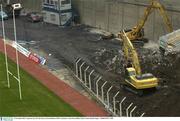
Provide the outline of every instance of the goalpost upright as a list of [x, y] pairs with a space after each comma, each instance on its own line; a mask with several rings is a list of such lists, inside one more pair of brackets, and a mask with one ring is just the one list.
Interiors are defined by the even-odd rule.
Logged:
[[[3, 35], [3, 41], [4, 41], [5, 63], [6, 64], [6, 76], [7, 76], [7, 83], [8, 83], [8, 88], [10, 88], [9, 74], [8, 71], [9, 71], [8, 62], [7, 62], [7, 48], [6, 48], [6, 36], [5, 36], [4, 20], [3, 17], [2, 17], [2, 35]], [[2, 3], [0, 6], [1, 7], [1, 15], [3, 11]], [[2, 16], [2, 15], [1, 16]]]
[[[10, 82], [9, 74], [18, 82], [19, 96], [20, 100], [22, 100], [22, 96], [21, 83], [20, 72], [19, 61], [19, 57], [17, 47], [18, 46], [15, 47], [16, 52], [15, 57], [16, 55], [16, 66], [17, 74], [16, 74], [17, 76], [9, 70], [8, 61], [7, 53], [6, 38], [5, 32], [4, 19], [2, 14], [1, 17], [2, 15], [2, 28], [3, 34], [4, 48], [5, 56], [6, 70], [7, 78], [8, 88], [9, 88], [11, 87]], [[14, 38], [16, 45], [17, 45], [17, 41], [16, 28], [15, 13], [13, 8], [13, 17], [14, 33]], [[1, 3], [1, 14], [3, 13], [3, 7]]]

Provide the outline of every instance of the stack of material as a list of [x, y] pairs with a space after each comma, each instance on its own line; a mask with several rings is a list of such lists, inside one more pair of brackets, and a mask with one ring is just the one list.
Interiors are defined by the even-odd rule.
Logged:
[[166, 54], [176, 54], [180, 52], [180, 29], [178, 30], [177, 30], [173, 32], [168, 34], [161, 37], [160, 36], [159, 42], [159, 46], [162, 51]]

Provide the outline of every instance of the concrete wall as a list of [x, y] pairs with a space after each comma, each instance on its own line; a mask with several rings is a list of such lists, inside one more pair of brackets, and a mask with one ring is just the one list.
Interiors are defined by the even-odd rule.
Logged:
[[[146, 6], [149, 2], [149, 0], [71, 0], [73, 1], [73, 5], [80, 15], [80, 19], [82, 23], [88, 25], [102, 29], [115, 33], [116, 33], [124, 28], [131, 28], [136, 25], [139, 19], [143, 16], [144, 10]], [[145, 32], [147, 38], [154, 40], [158, 40], [159, 36], [164, 34], [167, 33], [166, 27], [163, 20], [157, 10], [151, 14], [145, 26]], [[178, 0], [161, 0], [162, 4], [168, 9], [168, 14], [173, 24], [174, 29], [179, 29], [180, 27], [180, 23], [179, 25], [180, 19], [180, 1]]]
[[[146, 6], [149, 2], [149, 0], [72, 0], [73, 6], [78, 12], [79, 12], [80, 16], [81, 23], [109, 31], [115, 33], [116, 33], [124, 28], [131, 28], [135, 26], [138, 21], [142, 16], [145, 8]], [[164, 34], [167, 33], [166, 28], [161, 17], [157, 11], [152, 13], [147, 22], [145, 26], [145, 33], [147, 37], [153, 40], [158, 40], [159, 36]], [[168, 10], [168, 14], [173, 24], [173, 26], [175, 30], [180, 28], [180, 0], [160, 0], [162, 3]], [[21, 0], [25, 9], [33, 11], [41, 11], [41, 1], [43, 0]]]
[[22, 3], [24, 8], [26, 9], [24, 10], [33, 11], [41, 11], [41, 7], [42, 3], [41, 5], [42, 1], [43, 0], [21, 0]]

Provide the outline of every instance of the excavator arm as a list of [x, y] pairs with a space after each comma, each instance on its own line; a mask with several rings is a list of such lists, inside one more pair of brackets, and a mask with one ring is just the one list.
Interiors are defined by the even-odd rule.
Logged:
[[[144, 33], [143, 28], [149, 16], [153, 11], [153, 10], [158, 9], [160, 13], [163, 18], [168, 30], [168, 32], [172, 32], [173, 30], [173, 28], [167, 14], [166, 14], [164, 6], [157, 0], [151, 0], [151, 3], [150, 4], [146, 9], [144, 13], [143, 17], [136, 26], [132, 29], [130, 30], [132, 31], [126, 31], [127, 36], [131, 41], [136, 40], [142, 40], [144, 36]], [[121, 31], [118, 35], [121, 39], [123, 35], [123, 34]]]
[[137, 25], [137, 26], [134, 27], [134, 31], [132, 31], [131, 34], [130, 32], [131, 36], [136, 36], [140, 33], [146, 22], [149, 16], [152, 12], [153, 8], [152, 10], [153, 6], [153, 2], [151, 2], [151, 3], [146, 9], [144, 13], [143, 17], [139, 22]]
[[169, 18], [168, 17], [167, 12], [166, 14], [165, 9], [163, 5], [156, 1], [154, 3], [155, 5], [154, 6], [158, 9], [160, 13], [163, 18], [166, 25], [169, 33], [172, 32], [173, 32], [173, 28]]
[[123, 43], [124, 55], [126, 59], [126, 60], [131, 62], [133, 69], [134, 67], [137, 75], [141, 75], [142, 74], [140, 65], [137, 52], [136, 51], [133, 45], [130, 40], [127, 36], [127, 35], [123, 29]]

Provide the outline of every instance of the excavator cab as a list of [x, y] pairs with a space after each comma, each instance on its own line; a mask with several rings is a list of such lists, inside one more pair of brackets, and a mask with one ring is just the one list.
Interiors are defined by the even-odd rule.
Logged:
[[142, 89], [153, 88], [158, 86], [158, 79], [150, 73], [143, 74], [141, 75], [137, 75], [135, 69], [133, 68], [127, 68], [126, 70], [127, 74], [126, 72], [127, 75], [125, 81], [132, 86], [137, 89]]
[[[144, 32], [144, 28], [141, 28], [140, 32], [137, 33], [138, 38], [137, 36], [136, 40], [142, 40], [143, 39], [145, 35]], [[132, 30], [131, 28], [131, 32], [136, 30], [137, 28], [138, 27], [134, 27]], [[135, 34], [136, 33], [131, 33], [134, 34], [133, 36], [135, 36]]]
[[[143, 43], [141, 44], [145, 45], [143, 44], [148, 42], [148, 39], [143, 37], [145, 36], [144, 28], [141, 29], [140, 32], [136, 33], [136, 36], [135, 33], [132, 32], [135, 31], [137, 27], [133, 27], [135, 28], [129, 29], [124, 30], [131, 41], [132, 40], [133, 40], [132, 43]], [[122, 39], [123, 33], [121, 30], [118, 34], [118, 36], [120, 39], [121, 37]]]
[[137, 75], [135, 69], [132, 67], [128, 68], [126, 68], [125, 77], [125, 84], [121, 85], [122, 88], [137, 95], [142, 96], [144, 95], [145, 91], [149, 90], [147, 89], [151, 90], [158, 86], [158, 79], [150, 73], [143, 74], [141, 75]]

